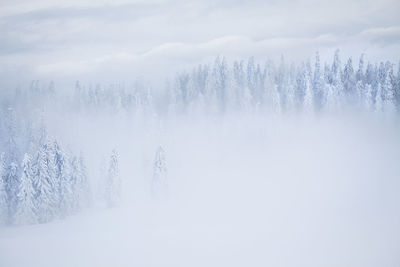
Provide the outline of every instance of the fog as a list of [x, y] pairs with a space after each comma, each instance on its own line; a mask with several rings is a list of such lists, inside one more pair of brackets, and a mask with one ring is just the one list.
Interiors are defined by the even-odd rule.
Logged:
[[396, 0], [349, 0], [327, 1], [305, 0], [268, 1], [188, 0], [78, 0], [2, 0], [0, 4], [0, 267], [183, 266], [282, 266], [365, 267], [400, 266], [400, 38], [400, 2]]
[[[111, 209], [97, 207], [65, 219], [39, 225], [1, 228], [0, 233], [0, 266], [240, 266], [395, 266], [399, 263], [400, 183], [400, 149], [398, 120], [381, 116], [348, 114], [315, 116], [269, 116], [232, 114], [224, 116], [186, 116], [154, 122], [142, 121], [128, 124], [126, 118], [101, 119], [89, 122], [86, 117], [80, 117], [85, 123], [72, 125], [72, 120], [60, 126], [65, 138], [79, 144], [88, 156], [88, 167], [93, 184], [97, 183], [101, 160], [101, 154], [116, 146], [120, 153], [120, 172], [123, 188], [121, 206]], [[164, 147], [168, 171], [168, 186], [164, 195], [151, 195], [151, 184], [154, 155], [159, 144]]]

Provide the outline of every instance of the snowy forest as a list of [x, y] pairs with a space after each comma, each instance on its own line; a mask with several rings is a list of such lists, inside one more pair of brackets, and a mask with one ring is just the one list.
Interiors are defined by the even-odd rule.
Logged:
[[[29, 87], [18, 88], [2, 95], [0, 115], [1, 120], [0, 175], [0, 218], [2, 224], [30, 224], [43, 223], [62, 218], [89, 208], [100, 199], [108, 207], [118, 206], [121, 196], [121, 179], [118, 168], [118, 152], [114, 149], [108, 154], [106, 162], [102, 164], [101, 177], [95, 181], [101, 185], [100, 194], [96, 194], [98, 185], [90, 182], [85, 161], [86, 152], [80, 149], [73, 150], [48, 131], [46, 124], [47, 113], [88, 114], [97, 117], [107, 114], [116, 117], [124, 114], [129, 116], [134, 120], [141, 120], [158, 124], [162, 121], [181, 116], [197, 114], [208, 116], [223, 116], [227, 114], [256, 113], [265, 116], [285, 116], [285, 114], [311, 114], [336, 113], [348, 110], [366, 112], [371, 116], [378, 114], [396, 115], [400, 109], [400, 67], [396, 72], [394, 63], [388, 62], [373, 63], [365, 62], [365, 58], [362, 54], [355, 65], [350, 57], [342, 64], [339, 51], [335, 51], [332, 62], [321, 62], [317, 52], [313, 65], [310, 61], [297, 65], [288, 63], [284, 58], [276, 65], [271, 61], [259, 64], [254, 58], [230, 63], [222, 57], [218, 57], [213, 64], [200, 65], [192, 70], [183, 72], [167, 82], [165, 88], [158, 90], [142, 83], [137, 83], [129, 87], [120, 84], [102, 85], [85, 85], [77, 81], [74, 88], [60, 92], [52, 81], [48, 86], [38, 81], [33, 81]], [[151, 192], [165, 191], [167, 186], [165, 153], [160, 145], [155, 154]]]
[[[298, 65], [287, 63], [282, 55], [281, 62], [276, 65], [271, 61], [263, 63], [257, 63], [253, 57], [246, 61], [236, 61], [230, 66], [224, 57], [217, 57], [213, 64], [200, 65], [192, 70], [183, 72], [167, 83], [165, 90], [155, 90], [150, 87], [136, 86], [130, 89], [118, 84], [109, 86], [104, 88], [99, 85], [83, 87], [77, 82], [71, 104], [81, 109], [98, 109], [105, 108], [115, 112], [121, 111], [134, 112], [147, 112], [161, 116], [177, 113], [197, 112], [220, 113], [235, 111], [262, 111], [279, 113], [292, 112], [311, 112], [338, 111], [349, 108], [377, 112], [393, 113], [397, 110], [400, 102], [400, 67], [389, 61], [377, 63], [365, 62], [365, 56], [361, 55], [356, 65], [350, 57], [343, 65], [337, 49], [331, 63], [321, 63], [317, 52], [314, 65], [309, 60]], [[49, 93], [54, 89], [50, 86]]]
[[400, 267], [400, 0], [281, 0], [100, 0], [0, 0], [0, 267], [266, 267], [383, 267]]

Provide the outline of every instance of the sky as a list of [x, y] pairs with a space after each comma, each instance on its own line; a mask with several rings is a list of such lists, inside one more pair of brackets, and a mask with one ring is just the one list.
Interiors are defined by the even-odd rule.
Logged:
[[307, 0], [264, 1], [252, 0], [245, 1], [209, 0], [202, 1], [182, 0], [112, 0], [93, 1], [89, 0], [0, 0], [0, 84], [14, 86], [33, 79], [64, 81], [81, 80], [91, 82], [132, 81], [139, 78], [162, 81], [167, 77], [197, 64], [211, 62], [218, 55], [226, 56], [228, 60], [243, 59], [253, 56], [259, 60], [278, 60], [282, 54], [290, 61], [313, 60], [316, 51], [320, 52], [323, 60], [332, 60], [334, 49], [340, 49], [343, 58], [351, 56], [355, 62], [363, 52], [371, 62], [391, 60], [395, 64], [400, 58], [400, 2], [396, 0], [347, 0], [329, 1]]

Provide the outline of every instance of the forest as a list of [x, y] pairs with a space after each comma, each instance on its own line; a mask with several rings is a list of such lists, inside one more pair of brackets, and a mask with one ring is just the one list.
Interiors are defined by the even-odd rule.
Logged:
[[[298, 64], [289, 64], [283, 57], [276, 65], [273, 61], [257, 62], [255, 58], [228, 63], [224, 57], [217, 57], [212, 64], [201, 65], [178, 74], [167, 81], [164, 88], [153, 88], [150, 83], [137, 82], [129, 86], [123, 83], [105, 84], [82, 84], [78, 80], [73, 88], [58, 89], [55, 82], [32, 81], [31, 85], [2, 91], [0, 108], [0, 222], [4, 225], [38, 224], [64, 218], [102, 203], [104, 207], [114, 207], [120, 204], [123, 179], [119, 171], [119, 154], [116, 148], [110, 149], [98, 177], [89, 178], [86, 163], [88, 153], [81, 148], [72, 147], [48, 128], [49, 117], [59, 117], [57, 123], [63, 124], [63, 115], [89, 119], [101, 119], [104, 115], [113, 118], [130, 118], [123, 122], [142, 121], [159, 130], [161, 124], [183, 116], [194, 121], [200, 115], [207, 118], [253, 114], [266, 117], [311, 116], [323, 116], [330, 113], [345, 116], [350, 111], [370, 116], [397, 117], [400, 110], [400, 67], [391, 62], [370, 63], [365, 61], [365, 56], [361, 55], [356, 65], [351, 58], [342, 63], [337, 49], [330, 64], [321, 62], [317, 52], [313, 64], [309, 61]], [[156, 195], [167, 187], [167, 166], [163, 147], [156, 144], [157, 148], [152, 165], [151, 192]]]

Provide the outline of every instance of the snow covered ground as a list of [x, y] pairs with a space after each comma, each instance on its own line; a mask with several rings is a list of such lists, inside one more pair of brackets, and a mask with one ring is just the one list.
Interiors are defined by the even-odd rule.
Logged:
[[[0, 227], [0, 266], [11, 267], [40, 266], [44, 267], [61, 266], [277, 266], [400, 266], [400, 130], [398, 122], [383, 118], [346, 116], [336, 117], [318, 116], [312, 119], [295, 116], [288, 118], [234, 117], [171, 122], [165, 125], [161, 141], [165, 150], [168, 172], [168, 191], [165, 197], [152, 197], [150, 193], [151, 167], [154, 153], [147, 157], [144, 151], [155, 144], [145, 139], [131, 138], [120, 133], [120, 155], [120, 168], [123, 186], [123, 203], [119, 208], [105, 209], [98, 207], [78, 215], [44, 224], [29, 226]], [[95, 149], [95, 139], [86, 147]]]

